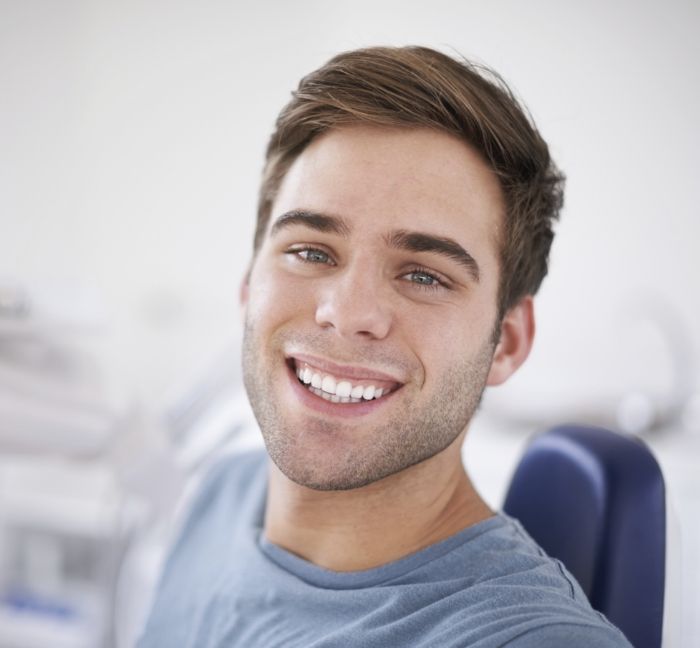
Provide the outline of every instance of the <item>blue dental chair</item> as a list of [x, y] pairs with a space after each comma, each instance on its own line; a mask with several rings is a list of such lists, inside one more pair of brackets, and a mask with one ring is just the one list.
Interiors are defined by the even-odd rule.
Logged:
[[503, 508], [506, 513], [518, 519], [530, 534], [550, 556], [560, 559], [579, 582], [594, 608], [600, 611], [623, 632], [635, 648], [657, 648], [661, 647], [664, 605], [666, 538], [665, 486], [660, 467], [647, 447], [637, 439], [599, 428], [569, 425], [555, 428], [535, 438], [527, 448], [513, 476]]

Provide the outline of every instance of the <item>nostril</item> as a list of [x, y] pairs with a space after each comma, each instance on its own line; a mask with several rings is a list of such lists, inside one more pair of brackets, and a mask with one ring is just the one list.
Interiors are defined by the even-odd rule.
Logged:
[[315, 311], [315, 323], [325, 329], [333, 328], [339, 335], [348, 338], [359, 335], [364, 338], [381, 339], [387, 335], [392, 325], [392, 308], [390, 296], [383, 293], [380, 276], [372, 280], [372, 274], [356, 265], [354, 271], [345, 276], [342, 281], [335, 282], [319, 295]]

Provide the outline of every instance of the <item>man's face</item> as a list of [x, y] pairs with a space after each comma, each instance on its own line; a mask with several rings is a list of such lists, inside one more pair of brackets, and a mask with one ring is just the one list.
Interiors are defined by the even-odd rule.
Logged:
[[283, 182], [273, 208], [266, 235], [253, 264], [245, 292], [244, 381], [271, 458], [289, 479], [314, 489], [333, 490], [356, 488], [383, 478], [429, 458], [446, 448], [466, 427], [477, 406], [491, 367], [498, 283], [498, 240], [503, 217], [503, 202], [497, 179], [477, 154], [457, 138], [427, 129], [390, 129], [354, 126], [333, 130], [314, 140], [293, 164]]

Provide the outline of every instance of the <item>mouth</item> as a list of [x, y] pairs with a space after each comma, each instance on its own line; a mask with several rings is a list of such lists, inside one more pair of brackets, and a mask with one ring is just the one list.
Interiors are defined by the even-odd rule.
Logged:
[[393, 380], [388, 376], [380, 375], [376, 372], [354, 368], [344, 368], [337, 366], [332, 366], [324, 361], [317, 361], [295, 357], [291, 357], [286, 360], [290, 369], [296, 376], [298, 383], [310, 393], [328, 402], [347, 405], [357, 405], [382, 400], [402, 386], [400, 382]]

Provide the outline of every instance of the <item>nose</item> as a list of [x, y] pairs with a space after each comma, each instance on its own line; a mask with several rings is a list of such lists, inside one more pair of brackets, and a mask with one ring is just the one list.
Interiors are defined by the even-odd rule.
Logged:
[[359, 265], [354, 268], [347, 268], [344, 272], [336, 274], [319, 292], [316, 308], [315, 319], [318, 325], [325, 328], [331, 327], [340, 335], [347, 338], [358, 337], [369, 339], [383, 339], [389, 334], [392, 324], [392, 315], [391, 300], [385, 290], [379, 274]]

